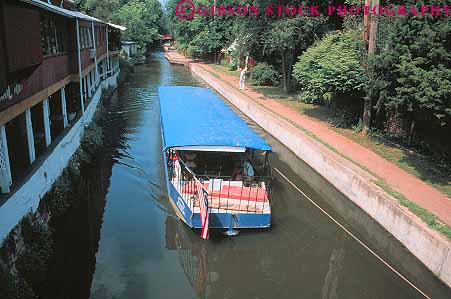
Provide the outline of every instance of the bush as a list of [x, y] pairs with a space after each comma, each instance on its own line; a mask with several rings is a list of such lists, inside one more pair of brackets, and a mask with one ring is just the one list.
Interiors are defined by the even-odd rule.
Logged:
[[24, 299], [36, 299], [38, 298], [34, 293], [31, 287], [23, 278], [15, 276], [8, 272], [4, 270], [0, 266], [0, 294], [2, 295], [2, 299], [15, 299], [19, 298]]
[[318, 95], [318, 94], [309, 90], [304, 90], [306, 91], [301, 91], [297, 98], [301, 102], [311, 104], [324, 104], [325, 101], [329, 101], [331, 99], [332, 95], [331, 93], [326, 93], [322, 95]]
[[77, 153], [78, 158], [82, 161], [88, 163], [92, 162], [96, 153], [103, 147], [103, 135], [102, 128], [98, 126], [95, 122], [91, 122], [91, 123], [85, 130], [82, 137], [79, 150]]
[[231, 63], [227, 65], [228, 70], [231, 71], [235, 71], [239, 68], [238, 67], [236, 63]]
[[237, 70], [238, 67], [236, 62], [233, 60], [229, 63], [227, 59], [222, 59], [220, 63], [222, 66], [226, 67], [229, 71], [233, 71]]
[[277, 85], [280, 77], [278, 73], [272, 66], [268, 64], [263, 62], [264, 63], [259, 63], [253, 68], [251, 73], [251, 77], [255, 85], [261, 86], [264, 85]]
[[45, 219], [40, 219], [33, 216], [24, 218], [20, 223], [23, 237], [24, 247], [22, 252], [18, 256], [16, 262], [17, 270], [27, 283], [35, 290], [46, 280], [47, 269], [53, 252], [54, 240], [51, 229]]
[[328, 122], [331, 126], [339, 128], [351, 128], [355, 131], [359, 131], [361, 130], [360, 126], [361, 126], [359, 119], [359, 117], [343, 109], [336, 109], [334, 116], [329, 118]]
[[293, 69], [293, 76], [299, 84], [303, 101], [310, 102], [330, 101], [334, 95], [341, 94], [357, 94], [363, 91], [366, 80], [365, 73], [360, 61], [360, 45], [357, 41], [360, 39], [359, 32], [347, 31], [341, 31], [328, 34], [321, 40], [302, 54], [299, 58]]

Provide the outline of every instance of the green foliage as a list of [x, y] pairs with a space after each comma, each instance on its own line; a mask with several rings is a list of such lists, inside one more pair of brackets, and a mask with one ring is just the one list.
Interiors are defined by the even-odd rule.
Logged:
[[79, 0], [75, 2], [87, 12], [91, 15], [105, 21], [111, 22], [115, 20], [114, 14], [126, 1], [120, 0], [110, 0], [106, 1], [102, 0]]
[[231, 71], [235, 71], [239, 68], [238, 67], [235, 61], [231, 63], [228, 63], [227, 60], [223, 59], [225, 60], [221, 60], [221, 65], [225, 66], [227, 69], [227, 70]]
[[93, 121], [84, 131], [83, 137], [81, 141], [80, 148], [77, 154], [81, 162], [87, 162], [87, 163], [91, 162], [95, 155], [100, 149], [103, 145], [103, 133], [101, 127], [97, 126]]
[[294, 65], [293, 76], [298, 82], [301, 90], [301, 96], [307, 102], [318, 102], [331, 100], [333, 95], [340, 94], [356, 94], [363, 91], [366, 80], [364, 69], [361, 64], [359, 57], [359, 45], [357, 42], [359, 33], [351, 31], [340, 31], [327, 34], [324, 38], [306, 51], [298, 58], [298, 62]]
[[328, 123], [334, 127], [341, 128], [351, 128], [356, 131], [360, 131], [361, 129], [361, 124], [359, 121], [359, 117], [354, 114], [348, 112], [348, 111], [341, 109], [337, 109], [334, 113], [333, 117], [328, 118]]
[[282, 80], [282, 85], [285, 91], [289, 91], [289, 87], [294, 57], [298, 52], [298, 54], [309, 47], [314, 42], [316, 37], [322, 35], [324, 24], [326, 20], [324, 17], [317, 17], [307, 18], [298, 16], [293, 18], [286, 18], [275, 21], [271, 24], [270, 29], [266, 34], [264, 39], [265, 49], [267, 49], [269, 53], [275, 53], [281, 58]]
[[378, 96], [380, 106], [384, 106], [388, 110], [408, 117], [413, 120], [429, 120], [438, 125], [450, 125], [451, 119], [451, 42], [451, 22], [449, 18], [434, 18], [427, 16], [420, 18], [399, 18], [387, 24], [381, 24], [386, 27], [387, 37], [379, 44], [381, 51], [372, 59], [375, 75], [369, 86], [374, 86], [372, 93]]
[[323, 17], [313, 18], [293, 17], [295, 18], [284, 18], [273, 22], [268, 30], [264, 40], [266, 49], [270, 54], [272, 52], [281, 53], [292, 50], [300, 46], [305, 49], [313, 42], [315, 33], [324, 21]]
[[162, 18], [162, 10], [161, 3], [157, 0], [132, 0], [120, 8], [115, 15], [115, 16], [119, 23], [127, 28], [127, 30], [123, 32], [123, 39], [137, 41], [143, 46], [160, 38], [159, 32], [160, 30], [160, 22]]
[[142, 47], [161, 38], [160, 32], [163, 30], [163, 11], [161, 3], [157, 0], [77, 0], [76, 4], [79, 9], [102, 20], [119, 24], [128, 28], [122, 34], [122, 40], [132, 40], [138, 42]]
[[21, 223], [22, 234], [24, 239], [24, 249], [19, 256], [16, 262], [17, 269], [23, 278], [31, 285], [33, 289], [37, 289], [46, 278], [46, 269], [53, 251], [53, 246], [54, 242], [51, 231], [47, 223], [43, 220], [31, 217], [35, 219], [24, 218]]
[[[188, 21], [179, 19], [175, 14], [175, 8], [179, 0], [169, 0], [166, 5], [166, 18], [169, 25], [168, 31], [174, 36], [178, 48], [191, 56], [202, 56], [208, 54], [216, 54], [223, 48], [230, 44], [230, 34], [233, 23], [233, 18], [206, 16], [200, 16], [196, 14], [193, 19]], [[207, 0], [202, 0], [200, 1], [196, 1], [196, 6], [203, 5], [211, 6], [211, 2]], [[217, 4], [227, 5], [225, 0], [218, 0]]]
[[235, 71], [239, 68], [238, 67], [236, 63], [232, 63], [228, 65], [228, 70], [231, 71]]
[[56, 217], [63, 216], [68, 209], [71, 205], [73, 197], [73, 193], [72, 186], [70, 183], [69, 179], [65, 180], [58, 180], [52, 188], [51, 192], [46, 195], [46, 204], [52, 215], [52, 217]]
[[36, 299], [38, 298], [34, 293], [29, 284], [20, 277], [16, 277], [4, 270], [0, 266], [0, 294], [2, 294], [2, 299], [18, 299], [16, 298], [25, 299]]
[[232, 43], [228, 47], [229, 52], [234, 62], [238, 66], [243, 66], [244, 64], [245, 58], [249, 55], [251, 51], [251, 47], [255, 41], [255, 32], [249, 32], [249, 27], [248, 29], [245, 22], [240, 22], [236, 21], [233, 26], [232, 31], [234, 38]]
[[251, 73], [251, 77], [255, 85], [261, 86], [264, 85], [276, 85], [278, 84], [279, 76], [278, 72], [274, 69], [274, 67], [270, 65], [265, 62], [261, 63], [259, 63], [252, 69]]

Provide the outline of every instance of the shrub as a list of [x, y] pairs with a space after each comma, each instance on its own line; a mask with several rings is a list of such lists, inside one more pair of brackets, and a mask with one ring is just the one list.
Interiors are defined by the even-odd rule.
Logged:
[[235, 71], [239, 68], [238, 67], [236, 63], [231, 63], [227, 65], [228, 70], [231, 71]]
[[77, 155], [80, 160], [81, 161], [89, 163], [93, 160], [95, 155], [103, 146], [103, 135], [102, 128], [98, 126], [94, 121], [85, 129], [82, 140], [81, 138], [79, 152], [78, 150]]
[[52, 234], [52, 232], [45, 219], [39, 219], [38, 217], [30, 216], [22, 219], [20, 223], [22, 231], [24, 246], [23, 251], [17, 256], [16, 265], [17, 269], [20, 274], [33, 289], [37, 289], [46, 280], [46, 271], [50, 261], [53, 252], [54, 240]]
[[375, 69], [375, 75], [370, 84], [375, 95], [380, 94], [379, 99], [389, 113], [397, 113], [418, 122], [424, 122], [431, 126], [427, 130], [436, 130], [447, 125], [451, 125], [451, 46], [450, 42], [451, 32], [451, 21], [440, 18], [396, 18], [395, 22], [390, 24], [389, 30], [384, 36], [384, 43], [372, 62]]
[[253, 68], [251, 73], [251, 77], [255, 85], [277, 85], [278, 83], [279, 77], [280, 77], [278, 73], [272, 66], [268, 64], [263, 62], [264, 63], [259, 63]]
[[331, 126], [339, 128], [351, 128], [356, 131], [361, 129], [362, 128], [359, 129], [359, 117], [343, 109], [336, 109], [334, 116], [329, 118], [328, 122]]
[[340, 31], [328, 34], [321, 40], [302, 54], [299, 58], [293, 69], [293, 76], [297, 81], [300, 87], [301, 93], [304, 94], [303, 100], [307, 102], [329, 101], [337, 94], [357, 94], [363, 91], [365, 82], [366, 82], [364, 69], [360, 62], [360, 44], [356, 41], [360, 39], [358, 32], [348, 31]]
[[187, 47], [186, 53], [190, 56], [194, 58], [198, 57], [199, 55], [203, 54], [203, 52], [201, 48], [195, 45], [191, 45]]
[[0, 266], [0, 294], [2, 294], [2, 299], [15, 299], [19, 298], [24, 299], [36, 299], [38, 298], [34, 293], [30, 285], [21, 277], [17, 277], [8, 272], [4, 270]]
[[298, 100], [301, 102], [311, 104], [324, 104], [325, 101], [330, 101], [332, 95], [330, 92], [326, 93], [320, 95], [316, 93], [309, 90], [304, 90], [306, 91], [301, 91], [299, 95], [298, 96]]
[[228, 59], [222, 59], [220, 63], [220, 64], [225, 67], [230, 71], [234, 71], [238, 69], [237, 64], [235, 60], [232, 60], [229, 64]]

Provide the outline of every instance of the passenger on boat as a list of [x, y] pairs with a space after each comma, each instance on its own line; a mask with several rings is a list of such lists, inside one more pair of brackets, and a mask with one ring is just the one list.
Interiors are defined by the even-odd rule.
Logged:
[[169, 172], [169, 176], [172, 178], [176, 178], [180, 177], [181, 171], [180, 162], [179, 164], [178, 158], [178, 154], [174, 151], [171, 150], [169, 154], [169, 165], [170, 163]]
[[234, 181], [238, 181], [243, 179], [244, 183], [246, 184], [250, 184], [252, 183], [254, 179], [255, 173], [254, 169], [251, 163], [247, 160], [245, 160], [242, 165], [240, 162], [235, 163], [231, 178]]
[[182, 177], [182, 171], [181, 166], [179, 160], [175, 160], [174, 163], [174, 175], [173, 173], [174, 178], [180, 179], [184, 179]]
[[233, 181], [237, 181], [241, 180], [242, 169], [241, 168], [241, 164], [240, 162], [236, 162], [234, 165], [234, 168], [231, 176], [231, 180]]
[[249, 161], [245, 160], [243, 166], [244, 170], [243, 175], [243, 182], [245, 186], [248, 185], [252, 184], [255, 174], [254, 169], [252, 165]]
[[191, 152], [188, 152], [184, 154], [184, 161], [186, 166], [192, 170], [194, 170], [197, 166], [195, 160], [197, 156], [196, 154]]

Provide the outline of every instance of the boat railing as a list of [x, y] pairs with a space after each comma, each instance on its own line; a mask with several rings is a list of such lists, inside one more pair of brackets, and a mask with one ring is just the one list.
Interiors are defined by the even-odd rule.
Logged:
[[188, 205], [192, 211], [196, 212], [195, 208], [199, 208], [199, 202], [197, 194], [198, 182], [202, 183], [204, 189], [208, 194], [208, 204], [209, 212], [222, 213], [269, 213], [269, 208], [268, 188], [271, 178], [268, 176], [242, 176], [239, 180], [230, 176], [219, 176], [197, 175], [180, 159], [168, 159], [168, 172], [171, 182]]

